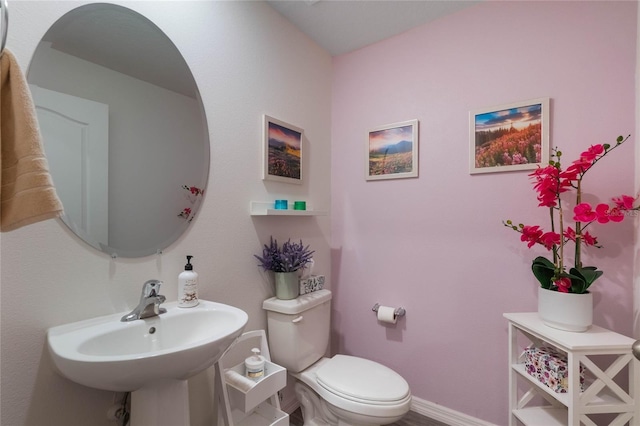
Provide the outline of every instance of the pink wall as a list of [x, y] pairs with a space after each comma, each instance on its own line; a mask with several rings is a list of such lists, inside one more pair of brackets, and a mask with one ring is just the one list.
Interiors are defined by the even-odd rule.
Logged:
[[[408, 380], [415, 396], [500, 425], [507, 423], [507, 328], [502, 312], [535, 311], [537, 286], [530, 271], [530, 261], [544, 251], [526, 248], [516, 234], [501, 226], [502, 218], [549, 226], [547, 210], [539, 209], [526, 172], [474, 175], [468, 173], [468, 114], [470, 110], [547, 96], [551, 98], [551, 145], [561, 147], [568, 162], [591, 144], [614, 141], [616, 135], [634, 133], [634, 84], [637, 2], [487, 2], [356, 52], [334, 58], [332, 134], [332, 228], [334, 312], [334, 350], [371, 358], [394, 368]], [[631, 336], [632, 330], [633, 225], [629, 222], [593, 229], [605, 247], [587, 258], [606, 272], [595, 286], [595, 323]], [[365, 147], [367, 131], [377, 126], [417, 118], [420, 123], [420, 178], [365, 182]], [[632, 140], [597, 166], [585, 182], [588, 197], [606, 201], [609, 196], [634, 192], [634, 148]], [[408, 315], [395, 326], [380, 326], [370, 308], [376, 303], [405, 307]]]

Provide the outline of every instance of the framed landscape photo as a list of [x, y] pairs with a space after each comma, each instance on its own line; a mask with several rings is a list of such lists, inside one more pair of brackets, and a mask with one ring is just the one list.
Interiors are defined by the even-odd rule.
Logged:
[[366, 180], [376, 180], [418, 177], [418, 148], [419, 142], [418, 119], [381, 126], [370, 130], [368, 134], [366, 158]]
[[302, 184], [302, 136], [304, 132], [302, 129], [264, 114], [263, 119], [263, 136], [264, 140], [263, 147], [263, 179], [296, 184]]
[[477, 110], [470, 112], [470, 174], [537, 169], [538, 165], [545, 166], [549, 159], [549, 98], [539, 98], [526, 101]]

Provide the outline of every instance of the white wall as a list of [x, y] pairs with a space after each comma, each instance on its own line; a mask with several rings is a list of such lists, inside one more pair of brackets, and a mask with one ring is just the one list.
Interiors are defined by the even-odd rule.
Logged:
[[[331, 58], [263, 2], [179, 2], [120, 2], [144, 15], [161, 28], [181, 51], [199, 86], [207, 116], [211, 146], [210, 174], [202, 210], [185, 235], [160, 255], [131, 260], [111, 258], [80, 243], [59, 221], [51, 220], [2, 235], [1, 243], [1, 416], [1, 425], [111, 425], [104, 416], [114, 394], [78, 386], [55, 374], [46, 349], [45, 332], [51, 326], [130, 309], [137, 303], [142, 282], [155, 277], [165, 281], [162, 291], [169, 300], [176, 300], [177, 276], [185, 263], [184, 255], [193, 254], [195, 267], [200, 276], [200, 297], [237, 306], [249, 314], [248, 330], [266, 327], [261, 302], [273, 293], [253, 257], [272, 234], [279, 239], [300, 238], [315, 249], [317, 270], [329, 276], [329, 217], [278, 218], [248, 216], [249, 201], [269, 201], [276, 198], [305, 199], [316, 208], [330, 209], [330, 128]], [[261, 116], [265, 113], [305, 129], [305, 185], [292, 185], [261, 181]], [[7, 47], [15, 54], [24, 72], [43, 33], [61, 16], [82, 2], [11, 1], [11, 20]], [[203, 374], [191, 380], [192, 425], [211, 424], [211, 375]]]

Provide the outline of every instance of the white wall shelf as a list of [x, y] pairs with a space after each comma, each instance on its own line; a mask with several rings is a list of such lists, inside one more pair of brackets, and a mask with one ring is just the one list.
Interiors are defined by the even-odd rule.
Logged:
[[291, 202], [288, 209], [284, 210], [274, 208], [274, 202], [260, 202], [252, 201], [250, 204], [250, 212], [251, 216], [323, 216], [328, 214], [328, 212], [315, 210], [308, 205], [306, 210], [293, 210], [293, 205]]
[[[616, 415], [610, 425], [640, 424], [640, 388], [636, 384], [640, 383], [640, 363], [633, 356], [631, 350], [634, 339], [593, 325], [588, 331], [580, 333], [557, 330], [544, 325], [535, 312], [533, 313], [507, 313], [503, 315], [509, 322], [509, 351], [510, 355], [509, 374], [509, 405], [510, 409], [509, 426], [524, 425], [566, 426], [597, 425], [590, 416], [594, 414], [607, 413]], [[568, 393], [557, 393], [527, 373], [524, 363], [524, 348], [531, 347], [552, 346], [567, 354], [568, 386]], [[626, 370], [630, 383], [625, 387], [615, 382], [614, 378]], [[580, 364], [584, 367], [587, 373], [584, 391], [580, 392], [579, 375]], [[534, 405], [536, 395], [541, 396], [549, 405]], [[601, 356], [606, 355], [607, 366], [603, 369], [602, 364], [606, 360]], [[529, 342], [526, 347], [522, 347], [523, 341]]]

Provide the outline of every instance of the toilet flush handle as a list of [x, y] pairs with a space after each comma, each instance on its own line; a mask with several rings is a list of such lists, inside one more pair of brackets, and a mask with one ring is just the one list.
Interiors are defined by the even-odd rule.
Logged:
[[301, 315], [297, 317], [292, 320], [292, 323], [296, 324], [302, 321], [303, 320], [303, 316]]

